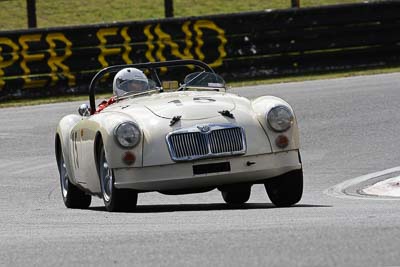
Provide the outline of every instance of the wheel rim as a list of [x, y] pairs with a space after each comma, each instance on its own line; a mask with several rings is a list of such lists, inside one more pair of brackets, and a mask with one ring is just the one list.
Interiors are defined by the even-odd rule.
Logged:
[[101, 168], [102, 169], [101, 176], [102, 181], [101, 185], [102, 187], [102, 191], [103, 197], [106, 202], [109, 202], [112, 196], [112, 192], [113, 180], [114, 180], [112, 170], [109, 166], [108, 163], [105, 158], [105, 154], [103, 153], [102, 157]]
[[63, 197], [66, 198], [68, 193], [69, 179], [67, 171], [65, 162], [62, 155], [61, 154], [60, 167], [60, 177], [61, 189]]

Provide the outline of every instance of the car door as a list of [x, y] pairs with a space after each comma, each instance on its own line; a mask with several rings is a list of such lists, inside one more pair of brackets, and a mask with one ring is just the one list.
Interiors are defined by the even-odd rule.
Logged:
[[71, 149], [74, 159], [74, 168], [76, 177], [76, 181], [82, 186], [92, 192], [98, 192], [100, 188], [96, 165], [95, 158], [94, 149], [94, 145], [95, 137], [99, 127], [98, 123], [91, 119], [91, 117], [83, 117], [76, 125], [73, 129], [71, 134], [72, 136]]
[[84, 163], [82, 159], [82, 129], [83, 123], [87, 118], [82, 117], [82, 119], [72, 128], [70, 139], [71, 137], [70, 148], [72, 159], [72, 163], [74, 171], [75, 177], [75, 181], [81, 184], [81, 183], [85, 183], [82, 173], [82, 168], [84, 165]]

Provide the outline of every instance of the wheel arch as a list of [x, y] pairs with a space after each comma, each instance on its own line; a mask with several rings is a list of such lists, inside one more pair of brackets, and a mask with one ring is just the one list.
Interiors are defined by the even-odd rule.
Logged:
[[101, 150], [101, 146], [103, 145], [103, 139], [102, 135], [100, 131], [99, 130], [96, 134], [94, 144], [94, 158], [96, 166], [96, 169], [99, 177], [100, 177], [99, 168], [99, 158]]
[[56, 133], [55, 138], [55, 153], [57, 164], [58, 169], [60, 170], [59, 161], [60, 163], [60, 153], [62, 153], [61, 141], [60, 137], [58, 133]]
[[69, 114], [71, 115], [64, 116], [60, 121], [57, 126], [55, 137], [55, 155], [58, 163], [62, 152], [67, 169], [71, 182], [75, 184], [75, 180], [74, 171], [72, 165], [70, 151], [70, 138], [71, 132], [74, 126], [81, 120], [80, 116], [73, 114]]

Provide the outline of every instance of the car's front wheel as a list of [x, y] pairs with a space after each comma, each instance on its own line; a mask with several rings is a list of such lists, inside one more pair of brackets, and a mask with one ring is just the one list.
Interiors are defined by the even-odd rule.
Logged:
[[243, 204], [249, 200], [251, 192], [251, 186], [244, 185], [239, 185], [235, 186], [231, 186], [223, 188], [221, 191], [222, 196], [224, 200], [227, 204], [234, 205], [238, 205]]
[[113, 170], [109, 165], [106, 158], [104, 148], [103, 146], [100, 151], [99, 166], [99, 170], [101, 189], [103, 201], [107, 210], [111, 212], [118, 211], [131, 211], [135, 209], [137, 204], [137, 192], [127, 189], [118, 189], [114, 187], [115, 178]]
[[58, 166], [60, 179], [61, 190], [63, 201], [66, 207], [69, 208], [85, 209], [89, 207], [91, 202], [91, 196], [87, 194], [70, 182], [63, 155], [62, 151], [60, 151]]
[[299, 202], [302, 196], [303, 190], [303, 173], [302, 169], [298, 170], [295, 170], [274, 178], [268, 179], [264, 184], [268, 195], [270, 199], [275, 206], [282, 207], [286, 207], [291, 206]]

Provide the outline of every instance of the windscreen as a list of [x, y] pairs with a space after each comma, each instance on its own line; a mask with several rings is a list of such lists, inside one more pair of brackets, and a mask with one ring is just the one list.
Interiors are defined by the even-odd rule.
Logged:
[[212, 89], [225, 90], [226, 86], [226, 84], [222, 77], [214, 73], [208, 72], [195, 72], [190, 74], [185, 77], [184, 82], [186, 88], [208, 88]]

